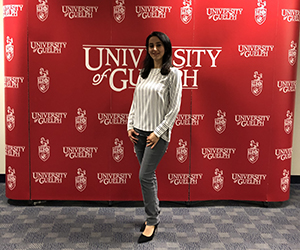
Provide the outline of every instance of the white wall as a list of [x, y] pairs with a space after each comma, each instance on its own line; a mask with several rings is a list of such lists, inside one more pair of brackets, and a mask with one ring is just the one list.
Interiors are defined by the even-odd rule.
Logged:
[[[3, 13], [4, 12], [0, 11], [0, 122], [0, 174], [4, 174], [5, 172], [5, 131], [5, 124], [4, 95], [4, 74], [3, 63], [4, 59], [3, 52]], [[300, 116], [300, 85], [298, 88], [296, 95], [296, 105], [294, 115], [294, 132], [293, 151], [292, 168], [291, 175], [300, 175]], [[300, 84], [300, 51], [298, 54], [298, 84]], [[0, 0], [0, 10], [2, 10], [2, 1]], [[298, 46], [298, 50], [300, 49]]]
[[[300, 81], [300, 57], [299, 46], [298, 46], [298, 60], [297, 79], [297, 83], [296, 100], [294, 116], [294, 124], [293, 145], [293, 151], [292, 164], [292, 168], [291, 175], [300, 175], [300, 85], [299, 87]], [[300, 33], [299, 35], [299, 40], [300, 42]], [[299, 45], [299, 42], [298, 41], [298, 45]]]
[[3, 47], [4, 49], [3, 40], [3, 13], [2, 8], [3, 10], [3, 4], [1, 0], [0, 1], [0, 51], [0, 174], [6, 173], [5, 172], [5, 156], [4, 152], [5, 148], [4, 149], [5, 143], [5, 126], [4, 119], [5, 115], [4, 110], [4, 64], [3, 66], [4, 59], [3, 52], [4, 54]]

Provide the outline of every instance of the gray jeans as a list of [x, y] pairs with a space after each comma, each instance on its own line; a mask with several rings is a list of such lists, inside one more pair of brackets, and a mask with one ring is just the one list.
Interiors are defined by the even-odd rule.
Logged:
[[139, 178], [141, 186], [142, 191], [145, 210], [147, 217], [147, 225], [155, 225], [160, 222], [159, 218], [160, 210], [159, 205], [159, 201], [157, 195], [157, 180], [155, 171], [161, 159], [165, 153], [169, 143], [161, 138], [159, 140], [153, 149], [151, 149], [151, 146], [147, 147], [147, 137], [153, 132], [147, 132], [135, 129], [139, 134], [137, 137], [138, 141], [134, 146], [137, 157], [140, 164]]

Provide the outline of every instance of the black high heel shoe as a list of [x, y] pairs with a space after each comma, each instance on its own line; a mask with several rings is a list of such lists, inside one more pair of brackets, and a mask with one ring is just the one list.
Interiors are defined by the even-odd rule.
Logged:
[[146, 220], [141, 227], [140, 230], [140, 232], [143, 232], [145, 230], [146, 224]]
[[156, 224], [153, 231], [152, 235], [150, 236], [149, 237], [142, 234], [140, 236], [138, 240], [138, 243], [144, 243], [152, 240], [153, 239], [157, 229], [158, 225], [159, 224]]

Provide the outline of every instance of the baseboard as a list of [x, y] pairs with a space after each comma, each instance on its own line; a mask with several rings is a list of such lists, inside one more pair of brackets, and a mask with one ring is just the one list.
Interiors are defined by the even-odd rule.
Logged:
[[[300, 175], [296, 175], [298, 176], [291, 176], [291, 184], [300, 184]], [[5, 174], [0, 174], [0, 183], [4, 183], [5, 181]]]
[[291, 176], [291, 184], [300, 184], [300, 176], [298, 175], [296, 176]]

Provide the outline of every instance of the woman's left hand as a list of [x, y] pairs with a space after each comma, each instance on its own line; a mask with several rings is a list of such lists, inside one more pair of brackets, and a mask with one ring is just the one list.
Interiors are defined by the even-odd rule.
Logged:
[[159, 140], [159, 136], [158, 138], [154, 133], [153, 131], [147, 138], [147, 147], [151, 146], [151, 149], [153, 149]]

